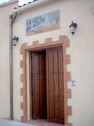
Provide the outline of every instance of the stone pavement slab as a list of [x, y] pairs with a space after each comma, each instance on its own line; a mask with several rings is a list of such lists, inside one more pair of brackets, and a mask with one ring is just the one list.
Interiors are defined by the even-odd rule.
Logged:
[[37, 126], [39, 125], [30, 124], [18, 122], [9, 120], [0, 119], [0, 126]]

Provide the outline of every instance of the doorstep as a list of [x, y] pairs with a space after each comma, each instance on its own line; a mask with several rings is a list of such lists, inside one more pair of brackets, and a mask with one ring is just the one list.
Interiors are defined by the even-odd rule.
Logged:
[[47, 122], [47, 120], [43, 119], [38, 119], [36, 120], [28, 120], [27, 123], [36, 125], [41, 126], [63, 126], [65, 125], [53, 123]]

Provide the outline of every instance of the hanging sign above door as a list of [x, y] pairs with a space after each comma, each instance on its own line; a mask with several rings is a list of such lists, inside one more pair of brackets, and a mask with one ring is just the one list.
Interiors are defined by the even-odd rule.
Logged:
[[60, 10], [56, 10], [54, 11], [40, 15], [26, 20], [26, 35], [31, 35], [40, 33], [53, 30], [60, 29]]

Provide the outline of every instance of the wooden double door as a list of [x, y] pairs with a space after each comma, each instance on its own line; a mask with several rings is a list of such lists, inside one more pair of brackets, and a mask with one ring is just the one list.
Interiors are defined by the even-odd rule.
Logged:
[[32, 73], [32, 119], [46, 119], [50, 122], [58, 123], [63, 124], [64, 124], [64, 91], [63, 74], [63, 52], [61, 47], [59, 48], [49, 49], [41, 51], [35, 52], [32, 53]]

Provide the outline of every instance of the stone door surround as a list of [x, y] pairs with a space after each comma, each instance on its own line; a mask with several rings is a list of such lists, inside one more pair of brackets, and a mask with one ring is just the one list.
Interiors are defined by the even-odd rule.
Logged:
[[33, 41], [32, 45], [28, 46], [27, 47], [27, 43], [23, 43], [20, 49], [20, 53], [23, 57], [23, 58], [20, 62], [20, 68], [24, 69], [23, 70], [23, 72], [20, 76], [20, 80], [23, 84], [23, 88], [20, 89], [20, 95], [23, 96], [23, 102], [21, 102], [21, 108], [23, 111], [23, 116], [21, 116], [21, 120], [22, 122], [26, 122], [27, 120], [27, 75], [26, 77], [27, 73], [26, 60], [26, 52], [32, 50], [36, 50], [36, 48], [43, 48], [47, 47], [45, 48], [52, 46], [54, 47], [55, 46], [61, 45], [63, 49], [63, 62], [64, 78], [64, 126], [72, 126], [72, 124], [68, 122], [68, 116], [71, 115], [72, 115], [72, 107], [70, 106], [68, 106], [68, 98], [71, 98], [71, 89], [68, 89], [67, 84], [68, 81], [71, 81], [71, 72], [68, 72], [67, 69], [67, 64], [70, 64], [70, 55], [67, 55], [66, 52], [66, 48], [70, 46], [69, 40], [67, 36], [59, 36], [59, 40], [57, 41], [52, 41], [52, 38], [49, 38], [45, 39], [45, 43], [39, 44], [39, 41]]

